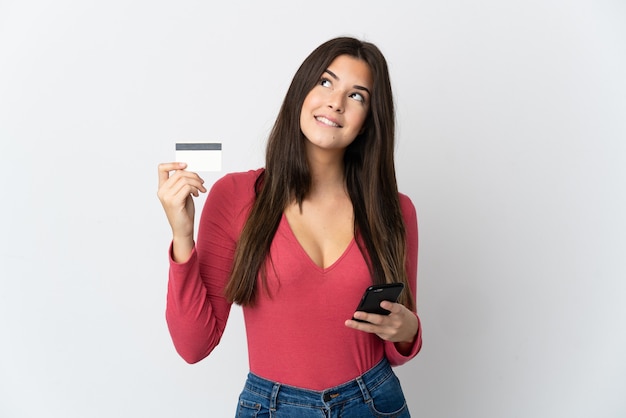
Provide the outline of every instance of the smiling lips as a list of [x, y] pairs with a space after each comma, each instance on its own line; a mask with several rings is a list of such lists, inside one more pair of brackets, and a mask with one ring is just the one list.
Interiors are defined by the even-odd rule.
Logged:
[[331, 127], [341, 127], [341, 125], [323, 116], [316, 116], [315, 119], [319, 122]]

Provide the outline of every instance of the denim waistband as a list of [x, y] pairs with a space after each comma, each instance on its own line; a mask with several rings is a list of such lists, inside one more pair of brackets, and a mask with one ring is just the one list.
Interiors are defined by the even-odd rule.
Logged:
[[262, 378], [252, 373], [248, 373], [248, 378], [245, 385], [245, 389], [267, 398], [270, 404], [270, 409], [275, 410], [278, 403], [290, 403], [305, 406], [325, 408], [360, 397], [366, 402], [371, 399], [370, 392], [394, 374], [387, 359], [383, 357], [379, 363], [359, 377], [335, 387], [319, 391], [310, 390], [282, 384]]

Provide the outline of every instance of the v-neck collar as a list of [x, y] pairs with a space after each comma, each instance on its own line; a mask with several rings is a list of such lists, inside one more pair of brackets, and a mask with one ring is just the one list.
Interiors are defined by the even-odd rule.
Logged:
[[286, 230], [286, 236], [293, 242], [295, 247], [297, 247], [301, 255], [317, 270], [322, 273], [328, 272], [335, 268], [350, 252], [356, 244], [356, 241], [354, 235], [344, 250], [339, 257], [326, 267], [319, 266], [311, 257], [303, 247], [293, 231], [285, 214], [283, 212], [279, 228]]

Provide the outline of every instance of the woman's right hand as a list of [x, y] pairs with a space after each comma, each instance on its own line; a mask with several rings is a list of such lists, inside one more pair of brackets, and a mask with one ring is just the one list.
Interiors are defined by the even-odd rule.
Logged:
[[173, 259], [178, 262], [184, 262], [189, 258], [194, 246], [194, 219], [195, 209], [192, 196], [196, 196], [207, 191], [203, 184], [204, 180], [195, 173], [183, 170], [187, 164], [175, 162], [171, 163], [163, 163], [158, 165], [159, 183], [157, 195], [164, 209], [173, 234]]

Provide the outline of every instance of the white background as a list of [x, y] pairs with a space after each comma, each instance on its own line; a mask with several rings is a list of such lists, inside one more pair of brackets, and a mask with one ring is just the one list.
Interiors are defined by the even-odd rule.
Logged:
[[0, 130], [2, 173], [0, 177], [0, 417], [231, 417], [248, 368], [241, 309], [235, 308], [221, 346], [204, 362], [188, 366], [174, 351], [164, 321], [169, 229], [156, 195], [156, 164], [173, 159], [175, 141], [198, 140], [223, 143], [223, 172], [204, 176], [209, 185], [224, 173], [262, 166], [265, 141], [294, 71], [313, 48], [333, 36], [352, 35], [377, 43], [389, 61], [398, 114], [397, 166], [400, 188], [415, 201], [420, 224], [419, 310], [423, 323], [424, 347], [416, 359], [397, 369], [415, 417], [626, 417], [626, 153], [626, 4], [620, 0], [345, 1], [341, 2], [255, 1], [34, 1], [0, 0]]

